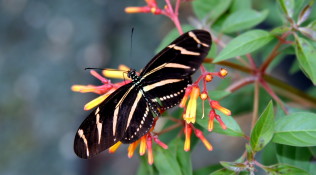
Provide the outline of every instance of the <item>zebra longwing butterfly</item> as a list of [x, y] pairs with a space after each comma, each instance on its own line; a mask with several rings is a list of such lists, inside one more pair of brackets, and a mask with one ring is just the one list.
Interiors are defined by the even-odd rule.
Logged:
[[179, 104], [184, 95], [186, 87], [192, 82], [191, 75], [197, 70], [208, 53], [211, 45], [211, 36], [208, 31], [200, 30], [192, 30], [180, 36], [155, 56], [145, 67], [138, 76], [134, 69], [129, 70], [127, 76], [132, 79], [132, 82], [122, 86], [105, 99], [83, 122], [80, 126], [75, 137], [74, 144], [74, 150], [77, 155], [82, 158], [90, 158], [107, 149], [119, 141], [126, 144], [134, 142], [147, 133], [152, 126], [154, 121], [154, 117], [160, 116], [159, 111], [168, 109]]

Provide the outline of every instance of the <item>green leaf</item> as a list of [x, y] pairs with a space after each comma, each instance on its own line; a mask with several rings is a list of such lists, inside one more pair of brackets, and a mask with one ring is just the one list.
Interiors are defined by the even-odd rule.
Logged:
[[305, 27], [299, 27], [298, 30], [304, 35], [308, 38], [314, 40], [315, 42], [316, 38], [316, 30], [311, 29], [313, 28]]
[[316, 170], [316, 164], [313, 160], [313, 157], [311, 152], [309, 148], [305, 147], [298, 147], [276, 144], [277, 156], [278, 162], [281, 163], [291, 165], [305, 170], [311, 173], [314, 173]]
[[271, 31], [270, 32], [271, 34], [275, 36], [277, 36], [287, 32], [291, 30], [291, 28], [287, 26], [280, 26], [275, 28]]
[[173, 152], [169, 149], [166, 150], [158, 146], [156, 146], [154, 150], [154, 164], [160, 174], [169, 174], [180, 175], [182, 174], [180, 165], [177, 162]]
[[296, 167], [285, 164], [275, 164], [277, 165], [268, 166], [270, 167], [265, 167], [264, 169], [268, 174], [273, 175], [309, 175], [309, 173], [304, 170], [301, 169]]
[[293, 17], [294, 10], [295, 6], [295, 0], [278, 0], [278, 1], [280, 5], [281, 9], [285, 15], [291, 18]]
[[194, 169], [193, 175], [201, 175], [210, 174], [210, 173], [218, 170], [222, 168], [224, 168], [219, 164], [214, 164], [216, 165], [212, 165], [205, 167], [195, 170]]
[[143, 156], [141, 156], [140, 159], [140, 165], [137, 172], [137, 175], [158, 175], [158, 173], [154, 168], [154, 166], [149, 165], [147, 159]]
[[237, 11], [229, 15], [224, 22], [222, 26], [222, 32], [227, 33], [231, 33], [243, 30], [248, 29], [255, 26], [260, 23], [266, 18], [268, 14], [268, 10], [265, 10], [261, 12], [254, 11], [256, 10], [246, 9], [248, 10], [243, 10]]
[[289, 71], [289, 73], [293, 75], [294, 74], [298, 72], [299, 70], [300, 72], [300, 68], [297, 60], [294, 60]]
[[192, 168], [191, 157], [191, 153], [189, 152], [185, 152], [183, 149], [184, 144], [183, 140], [179, 137], [175, 139], [169, 144], [169, 148], [172, 152], [176, 153], [176, 159], [180, 167], [182, 174], [183, 175], [192, 175]]
[[239, 172], [247, 169], [247, 165], [243, 164], [244, 163], [232, 162], [220, 161], [220, 164], [227, 169], [237, 172]]
[[211, 21], [213, 23], [228, 9], [232, 1], [232, 0], [219, 1], [217, 0], [196, 0], [192, 2], [193, 9], [196, 16], [201, 20], [206, 20], [203, 18], [207, 18], [207, 21]]
[[275, 125], [275, 133], [273, 138], [273, 142], [287, 145], [296, 146], [316, 146], [316, 114], [312, 113], [304, 112], [295, 112], [297, 113], [292, 113], [286, 116], [278, 118]]
[[217, 100], [217, 101], [222, 99], [227, 96], [231, 94], [231, 92], [222, 90], [212, 90], [208, 92], [209, 96], [212, 100]]
[[225, 168], [218, 170], [210, 174], [211, 175], [236, 175], [236, 172], [229, 170]]
[[267, 165], [272, 165], [277, 163], [278, 161], [277, 162], [276, 152], [276, 148], [275, 143], [271, 142], [269, 142], [264, 148], [261, 152], [261, 161], [257, 160], [258, 161], [262, 164]]
[[251, 2], [252, 4], [251, 0], [241, 0], [243, 1], [237, 0], [238, 1], [234, 0], [232, 3], [230, 10], [232, 12], [243, 10], [246, 10], [251, 9]]
[[[156, 53], [160, 52], [163, 49], [175, 39], [180, 36], [180, 35], [177, 29], [175, 28], [171, 30], [164, 38], [161, 42], [157, 49], [156, 48]], [[183, 32], [187, 32], [194, 29], [195, 28], [189, 25], [184, 25], [182, 26]]]
[[273, 39], [273, 35], [263, 30], [252, 30], [242, 34], [230, 41], [226, 47], [222, 50], [218, 57], [215, 58], [214, 62], [217, 62], [225, 60], [230, 58], [247, 54], [257, 50], [258, 49], [262, 47], [268, 43]]
[[316, 20], [313, 20], [313, 21], [309, 23], [307, 27], [311, 28], [312, 30], [316, 31]]
[[252, 150], [257, 152], [264, 148], [270, 141], [272, 139], [274, 130], [274, 118], [273, 105], [272, 101], [270, 101], [266, 108], [257, 121], [251, 133], [250, 144], [252, 148]]

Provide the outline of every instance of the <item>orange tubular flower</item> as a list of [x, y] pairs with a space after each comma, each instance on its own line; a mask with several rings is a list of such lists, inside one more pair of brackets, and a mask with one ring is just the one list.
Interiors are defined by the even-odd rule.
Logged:
[[185, 136], [184, 151], [188, 152], [186, 151], [190, 151], [190, 139], [192, 131], [192, 129], [190, 125], [190, 124], [185, 123], [184, 134], [185, 132]]
[[139, 144], [140, 142], [140, 140], [137, 140], [137, 141], [130, 144], [128, 148], [128, 157], [131, 158], [133, 157], [135, 150]]
[[200, 94], [200, 90], [198, 86], [194, 86], [192, 89], [191, 93], [190, 94], [190, 99], [188, 103], [188, 105], [186, 109], [186, 111], [183, 117], [185, 121], [189, 124], [190, 123], [195, 123], [196, 117], [197, 100]]
[[229, 116], [231, 115], [231, 111], [228, 109], [221, 106], [218, 101], [215, 101], [214, 100], [210, 101], [210, 103], [211, 107], [220, 111], [226, 115]]
[[117, 142], [117, 143], [110, 147], [109, 149], [109, 153], [115, 153], [117, 149], [121, 146], [122, 142]]
[[213, 130], [214, 126], [214, 119], [216, 114], [214, 110], [211, 110], [209, 114], [208, 130], [209, 131], [211, 132]]
[[203, 134], [203, 132], [202, 131], [195, 128], [194, 130], [195, 134], [202, 142], [209, 151], [212, 151], [213, 149], [212, 145], [210, 144]]

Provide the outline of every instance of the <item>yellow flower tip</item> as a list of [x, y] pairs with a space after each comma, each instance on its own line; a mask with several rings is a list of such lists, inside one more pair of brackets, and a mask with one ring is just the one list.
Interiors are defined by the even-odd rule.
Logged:
[[221, 68], [220, 72], [219, 72], [222, 77], [225, 77], [228, 73], [228, 71], [226, 69], [222, 68]]
[[204, 79], [205, 79], [206, 82], [208, 82], [212, 81], [213, 77], [211, 74], [207, 74], [209, 75], [206, 75]]
[[118, 66], [118, 69], [122, 71], [129, 71], [131, 69], [127, 66], [122, 64]]
[[154, 163], [153, 153], [151, 149], [150, 152], [148, 149], [148, 164], [151, 165]]
[[155, 14], [157, 9], [155, 8], [151, 8], [151, 13]]
[[138, 140], [134, 142], [129, 145], [128, 150], [128, 157], [131, 158], [133, 157], [135, 150], [137, 147], [140, 141]]
[[184, 108], [188, 99], [188, 96], [184, 96], [181, 101], [179, 105], [179, 107]]
[[228, 109], [221, 106], [218, 101], [212, 101], [211, 104], [212, 108], [216, 109], [220, 111], [226, 115], [229, 116], [231, 115], [231, 111]]
[[96, 98], [89, 102], [84, 106], [84, 110], [90, 110], [97, 106], [105, 100], [109, 95], [109, 93], [102, 95]]
[[72, 91], [76, 92], [80, 92], [81, 90], [82, 89], [86, 86], [80, 85], [72, 85], [71, 88]]
[[185, 132], [185, 136], [184, 151], [188, 152], [186, 151], [190, 151], [190, 140], [192, 129], [189, 124], [186, 124], [185, 127], [184, 134]]
[[121, 146], [122, 142], [118, 141], [120, 142], [118, 142], [109, 148], [109, 153], [115, 153], [117, 149]]
[[125, 10], [126, 13], [141, 13], [142, 11], [141, 7], [126, 7]]
[[202, 142], [209, 151], [213, 150], [213, 147], [212, 146], [204, 136], [202, 131], [197, 129], [193, 130], [195, 131], [195, 134]]
[[145, 153], [146, 151], [146, 138], [147, 140], [146, 135], [142, 137], [141, 136], [140, 143], [139, 153], [142, 157]]
[[130, 79], [126, 76], [125, 72], [127, 71], [119, 70], [103, 70], [102, 73], [105, 77], [111, 78], [122, 79]]
[[186, 152], [190, 151], [190, 140], [186, 141], [188, 140], [185, 140], [184, 147], [184, 151]]
[[205, 139], [203, 140], [202, 141], [207, 150], [212, 151], [213, 149], [212, 145]]
[[212, 131], [214, 127], [214, 123], [213, 120], [209, 120], [208, 125], [208, 131], [211, 132]]
[[71, 88], [72, 91], [76, 92], [85, 93], [89, 92], [93, 92], [97, 93], [98, 91], [96, 88], [96, 86], [90, 85], [73, 85]]
[[208, 96], [209, 95], [205, 92], [202, 92], [200, 96], [200, 97], [202, 100], [206, 100]]
[[190, 95], [190, 100], [189, 100], [185, 115], [184, 116], [184, 121], [185, 119], [187, 123], [195, 123], [196, 117], [197, 100], [200, 94], [200, 89], [197, 87], [193, 87], [191, 92]]

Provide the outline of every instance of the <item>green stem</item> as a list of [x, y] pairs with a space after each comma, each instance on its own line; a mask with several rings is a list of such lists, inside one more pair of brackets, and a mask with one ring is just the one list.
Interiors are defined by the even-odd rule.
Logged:
[[[266, 74], [262, 74], [262, 79], [266, 81], [268, 83], [278, 88], [276, 91], [283, 96], [292, 100], [302, 105], [309, 107], [316, 108], [316, 98], [311, 96], [310, 96], [302, 91], [295, 88], [282, 81], [271, 76]], [[247, 67], [241, 65], [226, 61], [221, 61], [223, 62], [218, 62], [214, 64], [230, 67], [232, 68], [248, 74], [253, 74], [253, 70]], [[213, 59], [208, 58], [203, 61], [206, 63], [213, 63]]]
[[251, 130], [253, 129], [256, 123], [258, 114], [259, 100], [259, 83], [257, 79], [254, 83], [254, 98], [253, 111], [251, 125]]

